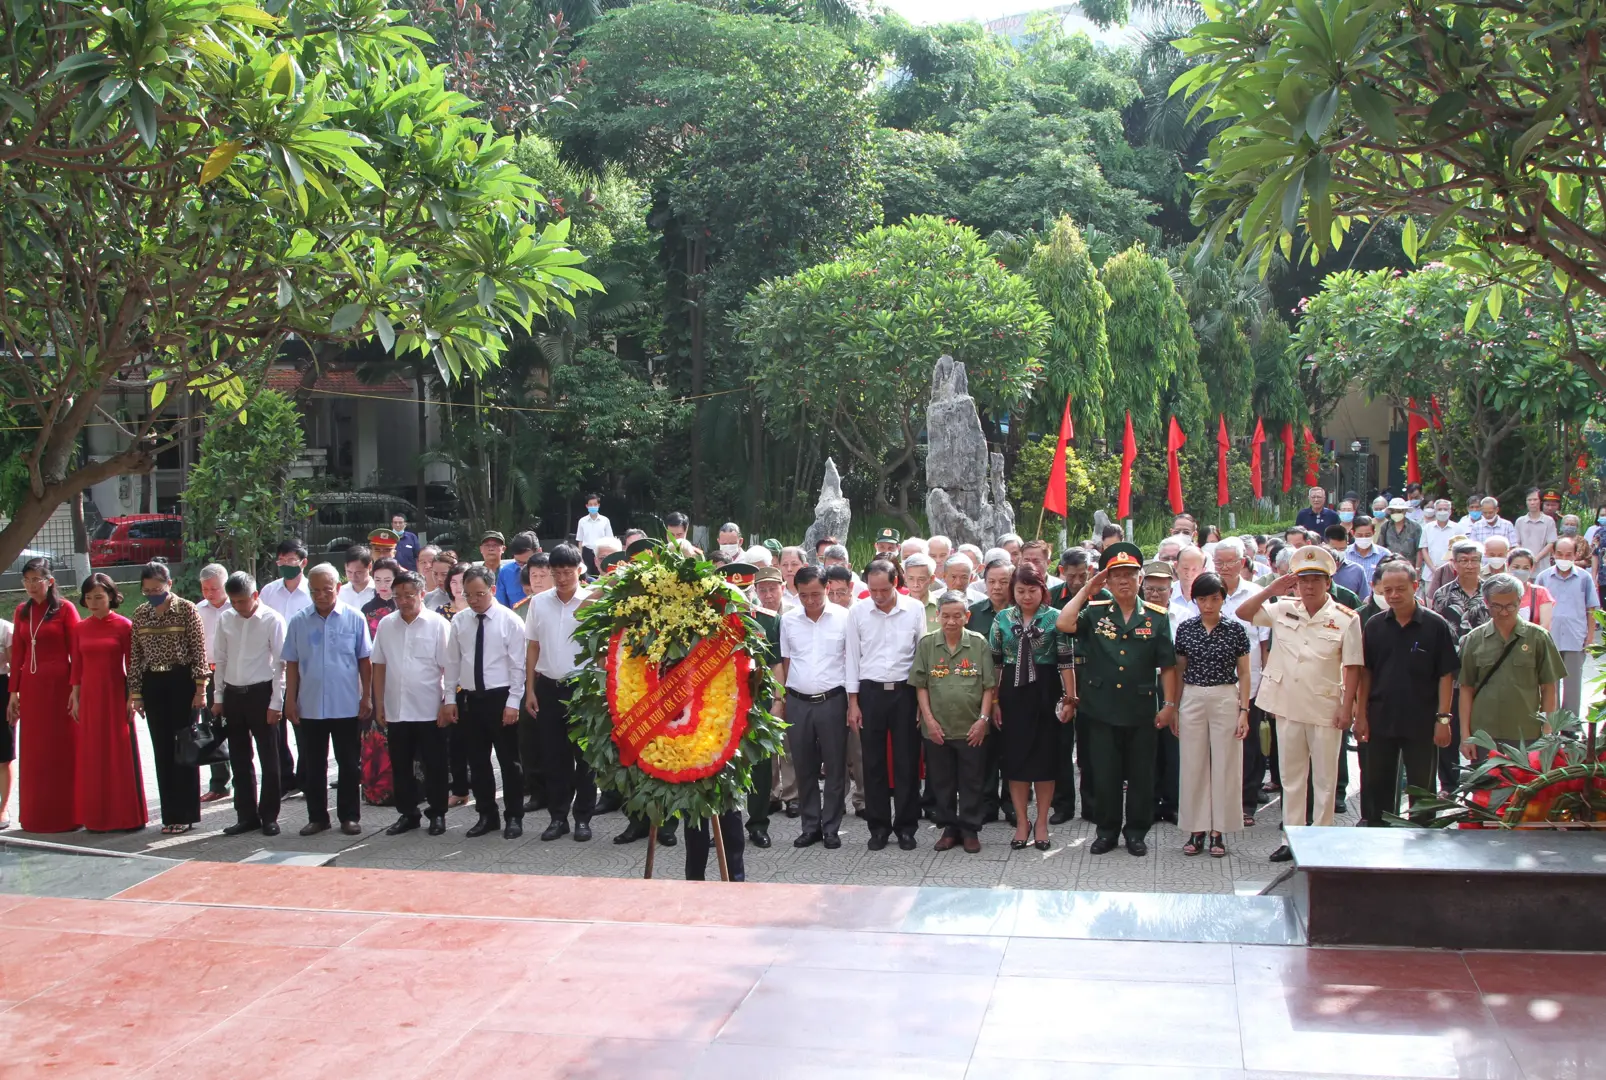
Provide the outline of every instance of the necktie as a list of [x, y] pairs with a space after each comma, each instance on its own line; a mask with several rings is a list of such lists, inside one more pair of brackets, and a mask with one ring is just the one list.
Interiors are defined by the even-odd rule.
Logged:
[[478, 613], [475, 646], [474, 668], [475, 682], [475, 690], [480, 691], [485, 691], [485, 629], [487, 615]]

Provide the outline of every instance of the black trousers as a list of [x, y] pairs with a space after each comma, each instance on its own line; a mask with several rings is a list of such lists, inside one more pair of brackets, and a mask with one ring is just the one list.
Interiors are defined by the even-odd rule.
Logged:
[[332, 744], [337, 767], [336, 810], [341, 823], [360, 821], [361, 791], [361, 738], [358, 717], [323, 719], [302, 718], [295, 727], [300, 759], [300, 782], [307, 805], [308, 819], [311, 823], [329, 824], [328, 793], [328, 756]]
[[1243, 813], [1254, 816], [1259, 806], [1259, 796], [1267, 765], [1267, 758], [1261, 749], [1260, 735], [1261, 725], [1274, 723], [1257, 705], [1251, 704], [1247, 734], [1243, 742], [1243, 772], [1242, 801]]
[[[961, 737], [949, 737], [940, 745], [924, 740], [927, 779], [934, 792], [936, 823], [948, 833], [957, 836], [973, 836], [982, 828], [983, 780], [986, 770], [986, 741], [980, 746], [971, 746]], [[998, 732], [991, 731], [987, 740], [998, 739]]]
[[286, 794], [299, 789], [300, 782], [295, 760], [291, 750], [292, 733], [290, 729], [294, 726], [285, 720], [276, 726], [277, 733], [279, 768], [282, 792]]
[[[271, 699], [272, 683], [265, 682], [243, 687], [227, 686], [223, 688], [222, 701], [234, 782], [234, 806], [238, 822], [277, 822], [282, 796], [279, 753], [279, 724], [268, 725], [266, 715]], [[258, 796], [257, 776], [252, 757], [253, 743], [262, 763], [261, 789]]]
[[[1083, 787], [1089, 782], [1085, 768], [1085, 754], [1082, 748], [1085, 741], [1084, 725], [1073, 719], [1066, 728], [1062, 728], [1057, 746], [1058, 763], [1051, 809], [1066, 816], [1074, 816], [1078, 792], [1077, 762], [1079, 757], [1083, 766]], [[1088, 805], [1084, 789], [1084, 808]]]
[[[861, 738], [867, 821], [872, 834], [894, 832], [900, 835], [917, 831], [920, 818], [919, 779], [922, 741], [917, 725], [918, 702], [915, 689], [900, 680], [889, 690], [881, 683], [860, 682], [857, 702], [863, 719]], [[892, 788], [888, 784], [888, 755], [889, 735], [891, 744]]]
[[200, 821], [199, 767], [177, 765], [175, 757], [176, 737], [179, 731], [191, 725], [194, 711], [192, 704], [196, 688], [189, 669], [185, 667], [165, 672], [147, 672], [142, 679], [141, 692], [144, 711], [150, 733], [159, 797], [164, 825], [193, 824]]
[[465, 797], [471, 793], [469, 769], [469, 739], [465, 729], [458, 725], [453, 725], [446, 729], [447, 743], [449, 788], [451, 795]]
[[[224, 793], [229, 789], [231, 763], [227, 761], [210, 765], [210, 773], [209, 792]], [[209, 714], [215, 699], [214, 676], [209, 676], [206, 689], [206, 704]]]
[[754, 764], [751, 769], [753, 788], [748, 797], [747, 804], [747, 813], [748, 827], [767, 831], [769, 826], [774, 764], [773, 758], [766, 758]]
[[447, 732], [432, 721], [407, 721], [388, 723], [386, 730], [394, 780], [394, 804], [400, 815], [416, 821], [419, 817], [419, 792], [413, 764], [416, 759], [422, 764], [424, 773], [424, 795], [427, 801], [427, 813], [433, 818], [447, 813], [448, 784], [447, 779]]
[[543, 796], [546, 789], [541, 752], [539, 726], [535, 718], [521, 704], [519, 719], [517, 725], [517, 739], [526, 795]]
[[1001, 764], [1003, 741], [997, 728], [991, 728], [988, 737], [984, 742], [985, 767], [982, 790], [984, 820], [990, 821], [997, 820], [1002, 809], [1011, 806], [1007, 785], [1002, 776]]
[[1179, 788], [1180, 782], [1180, 744], [1177, 736], [1168, 729], [1156, 729], [1155, 768], [1155, 799], [1156, 815], [1165, 814], [1176, 817], [1180, 804]]
[[[1399, 814], [1400, 772], [1403, 767], [1407, 784], [1433, 791], [1439, 749], [1431, 740], [1373, 736], [1361, 749], [1363, 796], [1363, 812], [1372, 826], [1385, 826], [1384, 814]], [[1427, 812], [1410, 814], [1412, 822], [1425, 825], [1432, 821], [1433, 813]]]
[[598, 795], [592, 770], [584, 760], [579, 748], [568, 736], [568, 704], [571, 688], [544, 676], [537, 676], [536, 691], [539, 709], [537, 714], [547, 795], [547, 808], [552, 820], [567, 820], [572, 809], [575, 822], [589, 822], [595, 810]]
[[1129, 839], [1144, 839], [1153, 823], [1155, 803], [1153, 787], [1155, 775], [1154, 765], [1158, 732], [1151, 722], [1133, 726], [1118, 726], [1090, 718], [1090, 742], [1095, 785], [1095, 819], [1097, 836], [1113, 840], [1124, 834]]
[[478, 691], [460, 691], [458, 695], [459, 727], [463, 728], [467, 738], [470, 780], [477, 811], [482, 817], [497, 818], [496, 781], [491, 762], [493, 751], [501, 772], [505, 816], [510, 819], [522, 819], [524, 795], [523, 773], [519, 757], [517, 724], [503, 724], [503, 713], [507, 706], [509, 688], [501, 687]]
[[[700, 819], [695, 822], [688, 821], [685, 830], [685, 880], [706, 880], [707, 866], [712, 845], [710, 825], [706, 819]], [[742, 816], [740, 810], [731, 810], [719, 816], [728, 872], [732, 882], [745, 881], [744, 851], [745, 845]]]

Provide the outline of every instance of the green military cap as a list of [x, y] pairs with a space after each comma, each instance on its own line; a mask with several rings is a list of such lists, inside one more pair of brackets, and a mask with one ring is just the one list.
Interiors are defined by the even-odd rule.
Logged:
[[1141, 568], [1143, 564], [1142, 552], [1136, 545], [1128, 542], [1121, 542], [1109, 546], [1102, 551], [1098, 568], [1102, 571], [1124, 567]]
[[494, 540], [501, 544], [506, 545], [506, 540], [504, 536], [501, 532], [494, 530], [489, 530], [481, 534], [479, 542], [482, 544], [489, 540]]
[[875, 543], [888, 543], [897, 544], [901, 542], [901, 535], [897, 530], [890, 528], [883, 528], [877, 535], [875, 539]]
[[744, 588], [752, 585], [759, 568], [744, 562], [733, 562], [725, 565], [721, 569], [726, 581], [731, 584]]
[[605, 556], [600, 560], [599, 569], [604, 572], [608, 572], [616, 565], [625, 560], [626, 556], [623, 552], [614, 552]]
[[624, 554], [627, 557], [631, 558], [643, 552], [651, 550], [657, 546], [656, 542], [644, 537], [636, 540], [626, 547]]
[[782, 552], [783, 546], [776, 538], [770, 538], [763, 541], [762, 546], [778, 558]]
[[1148, 561], [1143, 564], [1141, 574], [1142, 578], [1159, 577], [1170, 579], [1175, 579], [1174, 569], [1170, 563], [1163, 560], [1156, 559]]

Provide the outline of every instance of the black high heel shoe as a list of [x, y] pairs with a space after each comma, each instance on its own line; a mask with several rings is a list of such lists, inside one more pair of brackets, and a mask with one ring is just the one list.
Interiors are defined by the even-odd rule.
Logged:
[[[1047, 839], [1034, 841], [1033, 846], [1040, 851], [1048, 851], [1051, 847], [1051, 841]], [[1032, 827], [1034, 833], [1038, 822], [1034, 821]]]

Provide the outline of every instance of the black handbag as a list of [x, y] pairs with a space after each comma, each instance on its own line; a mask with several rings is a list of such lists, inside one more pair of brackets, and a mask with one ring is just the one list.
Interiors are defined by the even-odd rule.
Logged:
[[195, 767], [226, 763], [229, 759], [225, 727], [222, 721], [213, 718], [204, 710], [196, 710], [190, 725], [178, 731], [175, 736], [175, 762], [182, 767]]

